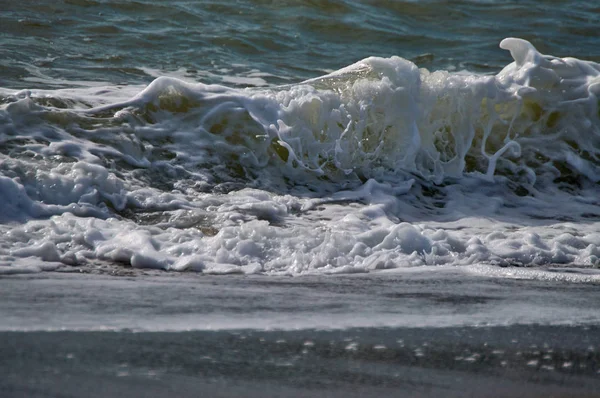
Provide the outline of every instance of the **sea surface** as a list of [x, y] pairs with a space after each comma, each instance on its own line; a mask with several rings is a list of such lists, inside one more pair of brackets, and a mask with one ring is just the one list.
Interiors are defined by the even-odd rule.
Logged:
[[0, 11], [0, 365], [0, 396], [196, 396], [200, 390], [211, 396], [489, 396], [598, 396], [600, 392], [600, 312], [596, 306], [600, 281], [600, 6], [597, 1], [462, 0], [458, 1], [258, 0], [189, 1], [129, 0], [5, 0]]
[[419, 1], [218, 1], [26, 1], [5, 8], [0, 16], [0, 274], [76, 268], [84, 271], [103, 265], [220, 274], [290, 275], [368, 273], [419, 267], [457, 266], [467, 273], [504, 274], [503, 267], [527, 267], [526, 277], [600, 282], [600, 110], [600, 49], [597, 34], [600, 10], [595, 2], [575, 1]]

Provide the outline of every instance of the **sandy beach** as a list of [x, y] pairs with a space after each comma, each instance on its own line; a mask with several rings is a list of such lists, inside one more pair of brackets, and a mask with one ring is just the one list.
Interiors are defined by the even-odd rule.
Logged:
[[[187, 274], [143, 275], [142, 271], [125, 277], [66, 273], [4, 276], [0, 280], [3, 299], [0, 305], [0, 365], [2, 397], [104, 397], [108, 396], [153, 397], [171, 396], [252, 397], [358, 397], [382, 395], [404, 397], [592, 397], [600, 394], [600, 324], [595, 306], [595, 285], [466, 278], [449, 270], [434, 277], [425, 271], [396, 275], [281, 278], [233, 276], [222, 277]], [[548, 323], [548, 314], [556, 319]]]

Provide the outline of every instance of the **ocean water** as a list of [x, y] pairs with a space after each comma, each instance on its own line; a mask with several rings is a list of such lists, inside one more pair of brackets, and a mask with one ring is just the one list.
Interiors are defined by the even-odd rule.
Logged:
[[69, 0], [62, 2], [27, 0], [4, 7], [0, 22], [0, 274], [99, 269], [108, 265], [118, 269], [143, 268], [216, 274], [304, 275], [309, 274], [392, 273], [416, 267], [453, 268], [470, 275], [588, 283], [600, 282], [600, 64], [597, 27], [600, 22], [600, 9], [593, 1], [371, 1], [181, 1]]
[[3, 1], [0, 13], [0, 349], [0, 397], [53, 397], [274, 396], [297, 397], [409, 396], [430, 397], [600, 396], [600, 313], [597, 309], [600, 263], [600, 7], [596, 1], [462, 0], [458, 1], [258, 0], [190, 1], [126, 0]]

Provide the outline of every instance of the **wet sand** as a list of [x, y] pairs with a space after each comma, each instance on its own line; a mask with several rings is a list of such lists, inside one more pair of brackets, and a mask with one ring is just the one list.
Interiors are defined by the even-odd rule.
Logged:
[[587, 343], [597, 343], [599, 328], [586, 329], [569, 327], [514, 326], [490, 328], [387, 329], [370, 328], [335, 331], [249, 331], [145, 333], [114, 332], [0, 332], [1, 373], [0, 390], [5, 397], [157, 397], [168, 396], [263, 397], [268, 396], [299, 397], [321, 396], [338, 397], [390, 396], [409, 397], [513, 397], [517, 396], [546, 397], [591, 397], [600, 395], [600, 354], [588, 350]]
[[426, 272], [397, 275], [290, 278], [156, 274], [123, 277], [52, 273], [0, 277], [0, 375], [0, 396], [5, 397], [194, 397], [199, 396], [222, 397], [353, 397], [376, 396], [421, 397], [600, 397], [600, 323], [597, 318], [595, 285], [469, 277], [450, 270], [432, 275]]

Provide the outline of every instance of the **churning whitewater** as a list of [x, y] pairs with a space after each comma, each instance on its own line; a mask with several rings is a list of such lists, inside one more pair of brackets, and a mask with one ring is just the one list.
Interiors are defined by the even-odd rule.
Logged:
[[579, 278], [600, 279], [596, 270], [600, 265], [600, 65], [586, 61], [542, 55], [527, 41], [508, 37], [499, 44], [515, 59], [496, 75], [426, 70], [403, 58], [368, 58], [330, 74], [294, 85], [240, 89], [186, 82], [170, 77], [159, 77], [147, 87], [116, 86], [47, 90], [0, 90], [0, 273], [35, 272], [110, 262], [134, 267], [212, 273], [261, 273], [270, 274], [349, 273], [428, 265], [465, 265], [464, 269], [493, 273], [513, 264], [543, 270], [562, 265], [580, 269]]

